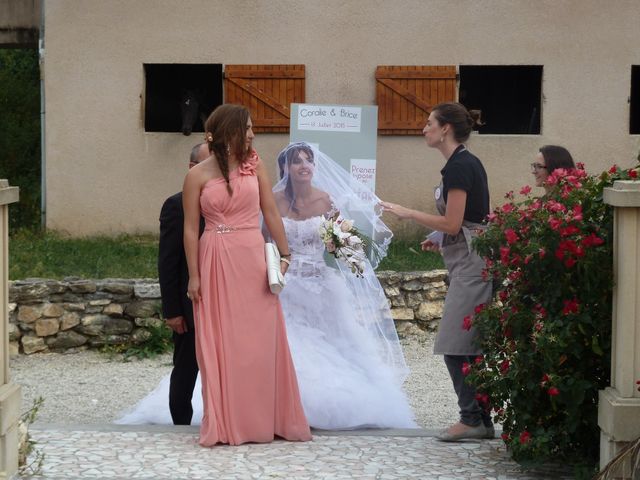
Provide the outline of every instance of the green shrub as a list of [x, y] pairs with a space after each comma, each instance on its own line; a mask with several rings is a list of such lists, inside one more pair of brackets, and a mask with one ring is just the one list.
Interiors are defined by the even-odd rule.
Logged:
[[636, 178], [640, 167], [622, 172], [615, 167], [599, 176], [588, 176], [582, 168], [569, 171], [557, 171], [548, 179], [556, 187], [541, 199], [532, 197], [528, 186], [519, 192], [527, 197], [522, 201], [514, 201], [512, 192], [507, 195], [508, 202], [490, 215], [490, 225], [487, 231], [475, 241], [474, 246], [487, 262], [486, 274], [493, 277], [498, 290], [496, 301], [490, 305], [477, 306], [475, 316], [465, 318], [463, 329], [473, 325], [479, 330], [484, 357], [478, 357], [474, 365], [465, 366], [469, 381], [476, 386], [479, 400], [487, 407], [492, 406], [496, 413], [495, 420], [503, 425], [503, 439], [515, 460], [527, 464], [539, 464], [551, 460], [593, 465], [598, 457], [599, 431], [597, 424], [598, 391], [609, 384], [610, 362], [612, 285], [612, 208], [602, 202], [603, 188], [612, 184], [614, 179]]
[[9, 180], [10, 185], [20, 187], [20, 202], [10, 205], [10, 230], [14, 231], [19, 228], [39, 229], [40, 225], [40, 174], [41, 170], [40, 147], [40, 116], [39, 63], [37, 50], [17, 49], [0, 49], [0, 133], [0, 178]]

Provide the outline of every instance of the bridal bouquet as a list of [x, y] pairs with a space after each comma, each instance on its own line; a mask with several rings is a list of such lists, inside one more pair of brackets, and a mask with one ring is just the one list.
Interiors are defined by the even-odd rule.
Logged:
[[337, 259], [344, 261], [349, 267], [352, 272], [358, 277], [362, 277], [364, 272], [366, 255], [364, 251], [365, 243], [362, 236], [355, 227], [352, 220], [345, 219], [337, 212], [331, 216], [325, 218], [320, 227], [319, 232], [327, 251]]

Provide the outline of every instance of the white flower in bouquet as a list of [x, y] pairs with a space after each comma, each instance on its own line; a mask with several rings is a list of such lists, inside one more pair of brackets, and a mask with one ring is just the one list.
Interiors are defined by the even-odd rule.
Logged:
[[352, 220], [342, 218], [337, 211], [331, 216], [323, 221], [319, 229], [319, 233], [325, 245], [327, 252], [332, 254], [336, 258], [345, 262], [356, 276], [361, 277], [364, 273], [366, 257], [364, 253], [364, 249], [365, 243], [356, 229]]
[[353, 229], [354, 225], [352, 220], [343, 220], [341, 224], [340, 225], [340, 230], [345, 233], [349, 233]]

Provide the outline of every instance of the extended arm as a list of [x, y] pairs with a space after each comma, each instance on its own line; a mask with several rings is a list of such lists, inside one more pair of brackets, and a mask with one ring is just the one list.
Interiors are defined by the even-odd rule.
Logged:
[[429, 214], [415, 210], [409, 209], [400, 205], [388, 202], [381, 202], [385, 212], [389, 212], [401, 219], [409, 219], [434, 230], [437, 230], [451, 235], [455, 235], [459, 232], [463, 222], [466, 203], [467, 194], [464, 190], [458, 189], [452, 189], [448, 192], [446, 210], [445, 216]]

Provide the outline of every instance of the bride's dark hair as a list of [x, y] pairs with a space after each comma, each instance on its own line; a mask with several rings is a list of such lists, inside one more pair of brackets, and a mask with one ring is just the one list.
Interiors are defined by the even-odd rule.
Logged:
[[[300, 152], [304, 152], [310, 160], [314, 160], [314, 155], [310, 146], [305, 143], [301, 142], [292, 144], [278, 155], [278, 163], [280, 179], [284, 178], [286, 172], [288, 172], [288, 168], [294, 160], [298, 157]], [[288, 177], [284, 191], [285, 197], [289, 202], [290, 210], [297, 214], [299, 213], [298, 209], [295, 206], [295, 197], [294, 195], [290, 177]]]

